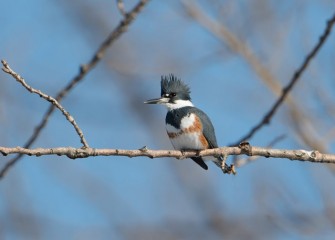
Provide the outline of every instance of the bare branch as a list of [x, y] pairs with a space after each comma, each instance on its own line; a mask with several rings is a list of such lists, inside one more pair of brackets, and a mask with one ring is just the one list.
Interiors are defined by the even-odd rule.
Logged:
[[[240, 39], [221, 22], [216, 21], [204, 13], [200, 7], [193, 1], [188, 1], [182, 0], [181, 2], [190, 16], [195, 19], [198, 23], [215, 36], [222, 41], [227, 44], [228, 47], [242, 56], [250, 65], [269, 89], [271, 89], [280, 100], [283, 96], [284, 92], [278, 82], [279, 82], [261, 62], [256, 56], [250, 47]], [[260, 123], [250, 130], [249, 133], [242, 138], [231, 145], [232, 146], [236, 146], [240, 142], [250, 139], [257, 131], [270, 122], [278, 107], [286, 100], [293, 118], [298, 119], [303, 119], [307, 122], [308, 115], [303, 114], [302, 109], [298, 106], [293, 97], [287, 94], [291, 90], [288, 90], [286, 94], [272, 114], [268, 117], [269, 113], [264, 116]], [[332, 28], [329, 25], [331, 20], [329, 20], [326, 30]], [[316, 138], [316, 136], [309, 136], [310, 139]], [[312, 148], [319, 148], [319, 146], [315, 147], [312, 146], [307, 143]], [[307, 139], [305, 135], [303, 139]], [[304, 71], [303, 69], [299, 75]], [[275, 107], [273, 106], [270, 111]], [[311, 56], [312, 59], [315, 56]], [[306, 67], [308, 66], [308, 61]], [[305, 63], [307, 58], [306, 56]]]
[[235, 34], [226, 26], [221, 22], [216, 21], [207, 14], [204, 13], [203, 9], [199, 6], [193, 1], [182, 0], [181, 2], [189, 15], [191, 17], [197, 21], [204, 29], [208, 31], [224, 43], [233, 51], [241, 55], [254, 70], [258, 75], [265, 85], [275, 93], [279, 92], [281, 88], [278, 82], [268, 69], [257, 57], [252, 49], [241, 39]]
[[[55, 98], [59, 103], [95, 66], [103, 57], [110, 46], [126, 31], [128, 27], [133, 21], [147, 3], [150, 0], [140, 0], [137, 4], [125, 17], [119, 24], [111, 33], [100, 46], [93, 56], [90, 61], [86, 64], [81, 65], [79, 72], [56, 96]], [[44, 115], [40, 123], [35, 127], [35, 131], [24, 145], [25, 148], [29, 148], [36, 140], [46, 125], [49, 118], [55, 109], [55, 105], [50, 105], [50, 106]], [[20, 154], [15, 157], [7, 162], [5, 166], [1, 169], [0, 174], [0, 179], [3, 178], [6, 173], [22, 156], [22, 154]]]
[[[237, 167], [241, 167], [260, 158], [260, 156], [252, 156], [245, 158], [238, 158], [238, 156], [235, 156], [233, 160], [233, 165]], [[276, 144], [282, 140], [287, 136], [284, 135], [280, 135], [273, 139], [266, 147], [267, 148], [271, 148], [275, 146], [275, 144]]]
[[40, 148], [30, 149], [19, 147], [10, 148], [4, 147], [0, 147], [0, 153], [6, 156], [10, 154], [22, 154], [32, 156], [56, 155], [61, 156], [66, 156], [72, 159], [100, 156], [115, 156], [138, 157], [142, 156], [152, 158], [173, 157], [181, 160], [187, 158], [199, 156], [238, 155], [257, 156], [269, 158], [285, 158], [291, 160], [305, 161], [319, 163], [335, 163], [335, 154], [323, 154], [316, 150], [312, 151], [300, 150], [274, 149], [252, 146], [249, 143], [245, 142], [236, 147], [224, 147], [199, 151], [188, 151], [166, 150], [151, 150], [147, 148], [143, 148], [135, 150], [115, 149], [76, 148], [69, 147], [47, 148]]
[[14, 78], [24, 87], [30, 92], [38, 95], [49, 102], [54, 106], [59, 109], [69, 122], [72, 124], [80, 138], [81, 143], [82, 143], [84, 148], [90, 147], [89, 146], [86, 140], [82, 131], [79, 127], [75, 120], [65, 108], [55, 99], [39, 90], [33, 88], [25, 82], [25, 81], [21, 76], [11, 69], [9, 65], [5, 60], [0, 60], [3, 65], [3, 66], [2, 70], [7, 73], [11, 75]]
[[284, 87], [281, 95], [275, 103], [268, 112], [259, 123], [250, 130], [250, 132], [240, 139], [238, 142], [245, 141], [249, 139], [262, 127], [266, 124], [269, 124], [269, 122], [285, 99], [288, 94], [299, 79], [302, 74], [307, 67], [310, 62], [315, 56], [323, 45], [330, 34], [333, 24], [334, 26], [335, 20], [335, 13], [327, 22], [327, 24], [323, 34], [320, 36], [319, 41], [309, 54], [307, 56], [300, 67], [298, 69], [294, 74], [288, 85]]
[[125, 17], [126, 16], [126, 12], [124, 6], [123, 0], [117, 0], [117, 6], [121, 14]]

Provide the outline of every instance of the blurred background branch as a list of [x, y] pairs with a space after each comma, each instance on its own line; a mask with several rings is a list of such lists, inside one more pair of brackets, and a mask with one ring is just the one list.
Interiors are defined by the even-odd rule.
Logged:
[[[300, 121], [302, 118], [305, 121], [309, 121], [307, 115], [303, 113], [303, 107], [298, 105], [296, 101], [293, 97], [288, 95], [288, 94], [306, 68], [311, 59], [315, 56], [329, 35], [335, 20], [335, 16], [331, 17], [328, 21], [325, 29], [318, 42], [304, 60], [302, 65], [296, 71], [286, 87], [282, 88], [279, 82], [268, 69], [256, 56], [255, 54], [249, 46], [241, 40], [221, 22], [216, 21], [209, 16], [199, 7], [195, 1], [182, 0], [181, 2], [187, 13], [204, 28], [223, 42], [231, 49], [243, 57], [258, 75], [260, 80], [278, 97], [278, 99], [257, 125], [256, 125], [244, 136], [230, 146], [237, 146], [240, 142], [250, 140], [254, 134], [258, 131], [265, 125], [270, 123], [272, 117], [286, 98], [292, 115], [295, 119], [295, 121]], [[306, 143], [308, 138], [314, 138], [310, 131], [306, 140], [306, 135], [303, 135]], [[308, 144], [309, 147], [320, 148], [320, 146]]]
[[[91, 59], [87, 64], [81, 65], [79, 73], [61, 90], [56, 95], [55, 99], [60, 102], [63, 98], [67, 96], [70, 91], [90, 72], [103, 57], [110, 46], [126, 31], [128, 27], [133, 21], [137, 15], [142, 9], [146, 4], [149, 0], [140, 0], [137, 4], [130, 12], [125, 15], [124, 19], [121, 20], [119, 24], [110, 34], [99, 47]], [[47, 124], [49, 118], [54, 111], [55, 107], [52, 103], [46, 112], [43, 117], [40, 123], [35, 127], [35, 131], [24, 145], [25, 149], [31, 147]], [[0, 171], [0, 179], [2, 179], [9, 170], [12, 167], [21, 159], [22, 155], [19, 154], [15, 157], [7, 162], [4, 167]]]
[[[67, 157], [49, 156], [34, 158], [23, 156], [21, 162], [0, 183], [0, 239], [242, 239], [335, 239], [334, 220], [335, 205], [333, 164], [316, 164], [294, 161], [273, 161], [263, 158], [247, 162], [236, 177], [224, 175], [214, 166], [206, 172], [189, 161], [151, 160], [146, 157], [133, 158], [117, 157], [117, 161], [106, 161], [106, 157], [89, 158], [78, 161], [69, 161]], [[246, 134], [264, 115], [282, 93], [282, 86], [286, 86], [293, 73], [318, 40], [326, 19], [334, 14], [335, 2], [331, 0], [277, 1], [211, 0], [186, 2], [173, 1], [151, 1], [131, 25], [131, 30], [118, 41], [114, 41], [112, 51], [106, 51], [103, 60], [85, 76], [86, 81], [76, 85], [76, 90], [62, 100], [62, 105], [75, 116], [92, 148], [136, 149], [144, 144], [155, 149], [171, 149], [164, 127], [164, 109], [144, 107], [143, 100], [159, 95], [159, 77], [163, 74], [175, 73], [192, 86], [192, 101], [212, 118], [220, 147], [234, 141]], [[103, 39], [124, 20], [116, 1], [61, 0], [57, 1], [8, 1], [0, 11], [1, 28], [0, 52], [37, 89], [43, 89], [52, 96], [57, 96], [60, 86], [67, 85], [79, 63], [91, 58]], [[303, 80], [294, 88], [271, 120], [271, 124], [254, 135], [250, 144], [257, 146], [268, 146], [274, 137], [284, 134], [285, 138], [275, 144], [277, 149], [316, 149], [323, 153], [335, 153], [334, 122], [334, 82], [335, 70], [332, 64], [335, 56], [334, 35], [332, 34], [304, 73]], [[12, 81], [6, 81], [10, 76], [2, 73], [0, 85], [1, 146], [16, 146], [30, 138], [32, 129], [40, 123], [46, 107], [44, 102], [32, 97]], [[75, 146], [78, 142], [77, 136], [66, 134], [73, 129], [56, 110], [33, 144], [38, 147]], [[246, 51], [230, 44], [228, 39], [212, 31], [223, 27], [241, 43], [245, 45]], [[211, 21], [205, 26], [185, 10], [191, 3]], [[267, 81], [250, 61], [249, 51], [272, 79]], [[123, 1], [125, 12], [139, 1]], [[7, 157], [1, 156], [1, 168], [6, 165]], [[85, 63], [79, 71], [85, 71]]]

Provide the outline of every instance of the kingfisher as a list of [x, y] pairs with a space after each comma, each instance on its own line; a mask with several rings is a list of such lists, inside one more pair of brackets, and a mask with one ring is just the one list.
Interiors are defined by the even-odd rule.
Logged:
[[[181, 151], [194, 150], [198, 151], [208, 149], [217, 148], [218, 146], [214, 129], [212, 122], [204, 112], [193, 105], [190, 95], [191, 92], [189, 86], [172, 74], [168, 76], [161, 76], [161, 98], [151, 99], [144, 102], [146, 104], [161, 104], [167, 107], [168, 110], [165, 121], [167, 134], [174, 148]], [[191, 159], [207, 171], [208, 167], [204, 160], [211, 160], [226, 174], [230, 167], [225, 164], [222, 156], [210, 157], [202, 157], [192, 157]]]

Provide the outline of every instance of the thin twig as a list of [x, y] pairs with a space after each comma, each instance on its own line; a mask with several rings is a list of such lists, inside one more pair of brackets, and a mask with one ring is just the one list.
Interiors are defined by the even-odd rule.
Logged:
[[317, 163], [335, 163], [335, 154], [323, 154], [317, 151], [278, 149], [273, 149], [261, 147], [251, 146], [247, 143], [243, 142], [239, 147], [224, 147], [199, 151], [191, 151], [163, 150], [137, 149], [137, 150], [114, 149], [76, 148], [69, 147], [47, 148], [42, 148], [30, 149], [19, 147], [10, 148], [4, 147], [0, 147], [0, 153], [6, 156], [10, 154], [23, 154], [31, 156], [38, 156], [51, 155], [66, 156], [72, 159], [83, 158], [98, 156], [115, 156], [138, 157], [144, 156], [147, 157], [152, 158], [173, 157], [181, 160], [192, 157], [201, 156], [216, 156], [224, 154], [229, 155], [238, 155], [259, 156], [269, 158], [285, 158], [291, 160], [307, 161]]
[[205, 14], [203, 8], [196, 4], [196, 1], [188, 1], [182, 0], [181, 2], [189, 16], [195, 20], [206, 30], [220, 40], [230, 48], [230, 50], [235, 52], [242, 56], [259, 77], [259, 79], [263, 81], [266, 86], [279, 96], [278, 92], [281, 90], [281, 87], [278, 80], [274, 77], [266, 66], [259, 60], [254, 52], [247, 43], [242, 40], [227, 27], [223, 22], [214, 20], [209, 14]]
[[[250, 47], [244, 42], [240, 39], [221, 22], [216, 21], [208, 15], [206, 15], [201, 7], [197, 6], [196, 1], [187, 1], [181, 0], [181, 2], [185, 8], [188, 14], [197, 21], [202, 26], [220, 40], [224, 42], [231, 50], [236, 52], [241, 55], [254, 70], [265, 84], [268, 88], [272, 90], [278, 98], [283, 94], [282, 88], [279, 83], [279, 81], [275, 78], [264, 64], [262, 64]], [[287, 95], [285, 98], [292, 116], [297, 121], [302, 119], [307, 122], [311, 125], [308, 115], [304, 114], [302, 109], [295, 100], [292, 95]], [[320, 143], [318, 147], [314, 144], [310, 145], [309, 139], [313, 139], [318, 137], [309, 133], [308, 139], [305, 132], [302, 132], [304, 140], [304, 142], [312, 148], [320, 148]], [[243, 140], [242, 139], [234, 143], [230, 145], [232, 146], [236, 145]], [[264, 123], [262, 126], [266, 125]]]
[[24, 87], [30, 92], [38, 95], [49, 102], [54, 106], [59, 109], [69, 122], [72, 124], [80, 138], [81, 143], [82, 143], [84, 148], [88, 148], [89, 146], [86, 140], [82, 131], [79, 127], [75, 120], [65, 108], [55, 99], [39, 90], [33, 88], [25, 82], [24, 78], [23, 78], [18, 74], [10, 68], [9, 64], [4, 60], [0, 60], [3, 65], [3, 66], [2, 70], [7, 73], [9, 74], [14, 78]]
[[[91, 59], [88, 63], [81, 66], [78, 74], [56, 95], [55, 99], [59, 102], [85, 77], [96, 65], [103, 57], [110, 46], [127, 30], [128, 26], [132, 23], [135, 18], [149, 1], [150, 0], [140, 0], [137, 4], [130, 12], [126, 14], [125, 19], [121, 20], [119, 24], [111, 33], [99, 47]], [[51, 104], [50, 106], [44, 115], [40, 123], [36, 126], [34, 131], [32, 135], [24, 145], [25, 148], [29, 148], [36, 140], [46, 125], [49, 118], [56, 108]], [[0, 174], [0, 179], [2, 179], [11, 167], [15, 165], [23, 155], [20, 154], [15, 157], [7, 162], [5, 166], [1, 169]]]
[[123, 0], [117, 0], [117, 6], [121, 14], [125, 17], [126, 16], [126, 12], [124, 6]]
[[248, 134], [247, 134], [235, 143], [236, 146], [239, 142], [240, 142], [248, 140], [258, 131], [265, 125], [270, 123], [271, 119], [285, 99], [288, 94], [292, 89], [296, 83], [300, 78], [300, 77], [310, 62], [318, 52], [330, 34], [333, 24], [334, 26], [335, 20], [335, 13], [329, 21], [328, 19], [326, 27], [323, 34], [321, 35], [317, 44], [307, 56], [304, 60], [302, 64], [294, 74], [292, 78], [286, 87], [284, 87], [281, 95], [275, 103], [268, 112], [259, 123], [252, 128]]

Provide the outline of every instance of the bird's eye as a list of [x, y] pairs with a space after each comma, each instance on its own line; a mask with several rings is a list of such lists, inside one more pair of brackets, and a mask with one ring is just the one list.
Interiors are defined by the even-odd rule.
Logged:
[[175, 97], [176, 95], [176, 93], [171, 93], [170, 96]]

